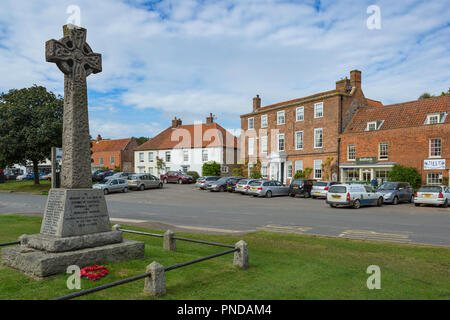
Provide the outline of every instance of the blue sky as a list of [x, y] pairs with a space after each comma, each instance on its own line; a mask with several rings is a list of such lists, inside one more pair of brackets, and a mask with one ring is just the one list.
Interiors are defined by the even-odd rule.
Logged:
[[[176, 0], [148, 1], [139, 0], [53, 1], [3, 0], [0, 15], [0, 91], [42, 84], [55, 93], [63, 94], [63, 75], [54, 64], [45, 62], [45, 40], [62, 38], [62, 27], [70, 16], [66, 11], [68, 6], [77, 5], [81, 10], [81, 25], [88, 29], [87, 39], [94, 51], [103, 54], [103, 72], [88, 77], [91, 136], [101, 135], [106, 138], [119, 138], [131, 136], [153, 136], [169, 125], [175, 115], [185, 123], [202, 122], [211, 111], [217, 118], [217, 122], [228, 128], [240, 128], [239, 115], [250, 111], [253, 97], [259, 93], [264, 105], [305, 96], [334, 88], [335, 81], [349, 75], [349, 70], [358, 69], [362, 71], [364, 93], [367, 97], [379, 100], [386, 104], [414, 100], [424, 92], [437, 94], [450, 88], [450, 1], [346, 1], [204, 0]], [[370, 30], [365, 23], [371, 15], [366, 9], [371, 5], [378, 5], [381, 13], [381, 29]]]

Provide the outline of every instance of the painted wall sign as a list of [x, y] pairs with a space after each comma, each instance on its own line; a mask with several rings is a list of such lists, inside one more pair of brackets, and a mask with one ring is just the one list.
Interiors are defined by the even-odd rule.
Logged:
[[356, 164], [375, 164], [377, 162], [377, 158], [375, 157], [358, 157], [360, 158], [356, 158]]

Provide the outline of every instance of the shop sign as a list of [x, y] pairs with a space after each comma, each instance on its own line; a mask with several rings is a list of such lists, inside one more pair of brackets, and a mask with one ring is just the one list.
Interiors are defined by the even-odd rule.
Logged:
[[377, 162], [377, 158], [375, 157], [358, 157], [360, 158], [356, 158], [356, 164], [375, 164]]
[[440, 170], [445, 169], [445, 159], [425, 159], [424, 162], [424, 170]]

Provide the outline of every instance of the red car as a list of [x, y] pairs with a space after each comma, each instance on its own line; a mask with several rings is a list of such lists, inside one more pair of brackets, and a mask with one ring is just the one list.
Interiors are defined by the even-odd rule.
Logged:
[[170, 183], [168, 182], [181, 184], [184, 183], [193, 183], [193, 177], [185, 174], [179, 171], [168, 171], [166, 174], [160, 175], [160, 179], [165, 183]]

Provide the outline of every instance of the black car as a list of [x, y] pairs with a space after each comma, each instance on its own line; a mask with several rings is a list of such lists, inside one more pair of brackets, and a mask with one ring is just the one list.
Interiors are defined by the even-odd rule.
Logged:
[[223, 177], [215, 181], [210, 182], [206, 185], [206, 189], [210, 191], [219, 191], [224, 192], [222, 191], [227, 191], [229, 181], [235, 181], [237, 177]]
[[245, 179], [242, 177], [229, 177], [231, 178], [227, 181], [226, 190], [229, 192], [234, 192], [237, 184], [240, 180]]
[[294, 197], [297, 195], [302, 195], [306, 198], [312, 197], [311, 196], [311, 190], [316, 180], [312, 179], [295, 179], [291, 182], [289, 190], [289, 196]]
[[103, 180], [107, 177], [112, 176], [115, 172], [111, 170], [96, 170], [92, 175], [92, 180], [95, 181], [99, 181]]

